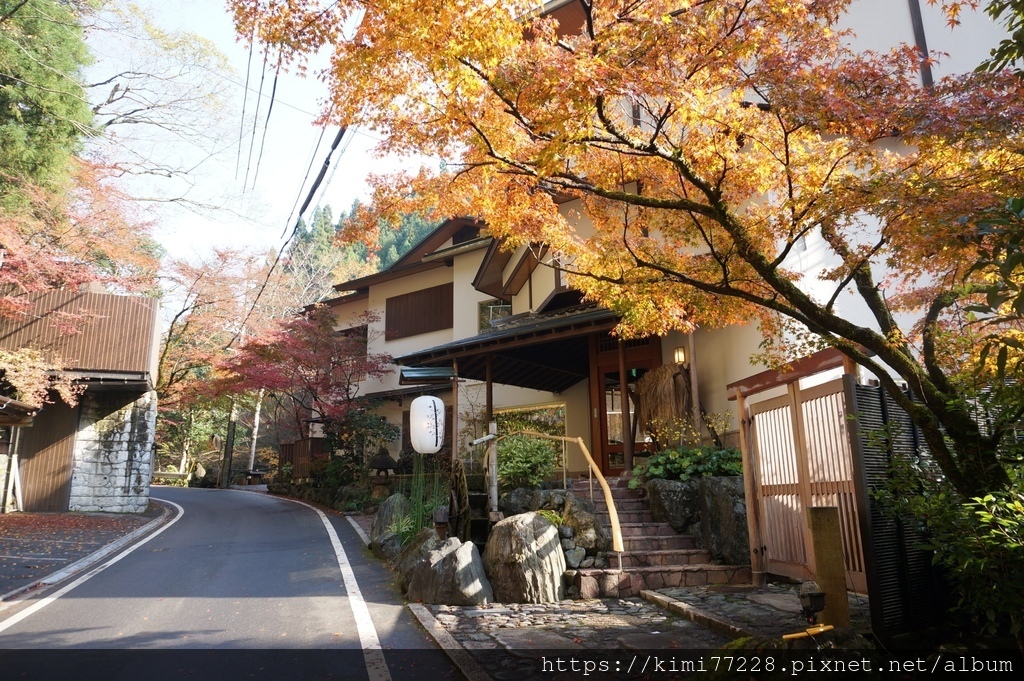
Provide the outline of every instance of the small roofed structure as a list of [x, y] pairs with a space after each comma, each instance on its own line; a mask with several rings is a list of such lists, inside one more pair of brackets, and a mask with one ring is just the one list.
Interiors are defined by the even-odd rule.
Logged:
[[[0, 428], [4, 429], [7, 452], [0, 456], [0, 480], [4, 483], [1, 509], [50, 512], [77, 511], [142, 512], [148, 507], [156, 413], [156, 383], [159, 339], [157, 298], [116, 295], [91, 291], [60, 290], [27, 294], [33, 313], [22, 318], [0, 318], [0, 349], [15, 350], [30, 347], [61, 361], [62, 373], [86, 387], [75, 405], [65, 404], [57, 394], [51, 394], [49, 402], [37, 408], [5, 397], [0, 398]], [[56, 322], [68, 314], [80, 318], [76, 333], [66, 333]]]

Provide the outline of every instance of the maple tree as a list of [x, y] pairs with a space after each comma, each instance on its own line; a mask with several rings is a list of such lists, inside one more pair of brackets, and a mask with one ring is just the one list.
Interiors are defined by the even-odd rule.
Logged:
[[375, 319], [370, 313], [360, 317], [351, 328], [338, 330], [330, 308], [319, 304], [302, 315], [281, 321], [266, 334], [248, 339], [237, 351], [218, 363], [219, 378], [210, 386], [214, 394], [235, 394], [262, 391], [286, 400], [292, 407], [292, 418], [301, 433], [304, 420], [320, 421], [338, 449], [345, 449], [351, 454], [362, 454], [367, 447], [374, 447], [396, 436], [395, 427], [373, 413], [373, 404], [360, 396], [361, 383], [367, 379], [378, 379], [390, 373], [390, 355], [368, 353], [367, 327]]
[[[299, 0], [232, 0], [239, 35], [255, 35], [293, 61], [329, 46], [332, 64], [323, 75], [331, 90], [327, 118], [380, 130], [386, 151], [448, 158], [445, 169], [378, 178], [374, 211], [367, 211], [362, 233], [371, 235], [378, 218], [432, 208], [435, 215], [474, 215], [512, 246], [546, 242], [575, 286], [621, 315], [620, 333], [631, 335], [708, 328], [757, 319], [771, 351], [780, 360], [811, 347], [834, 346], [872, 372], [917, 425], [949, 481], [966, 496], [1008, 484], [998, 451], [1022, 413], [1023, 398], [992, 414], [983, 428], [975, 414], [972, 397], [1019, 366], [1021, 346], [1004, 342], [1019, 330], [1011, 315], [973, 324], [969, 309], [992, 269], [973, 267], [992, 247], [979, 215], [1024, 192], [1021, 134], [1024, 100], [1020, 79], [1004, 72], [966, 74], [923, 88], [918, 82], [919, 52], [910, 45], [882, 54], [855, 51], [837, 24], [849, 1], [580, 0], [581, 26], [561, 27], [552, 16], [540, 16], [536, 1], [316, 3]], [[820, 272], [804, 275], [798, 266], [799, 253], [808, 243], [827, 254]], [[851, 321], [854, 303], [869, 314], [869, 324]], [[344, 26], [360, 15], [359, 27], [349, 38]], [[921, 402], [906, 396], [899, 381], [905, 381]], [[996, 351], [981, 358], [979, 350], [993, 343]]]

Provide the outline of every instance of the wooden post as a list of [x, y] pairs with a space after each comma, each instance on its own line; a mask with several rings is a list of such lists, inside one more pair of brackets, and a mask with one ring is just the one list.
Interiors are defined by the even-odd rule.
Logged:
[[452, 396], [452, 431], [451, 435], [452, 451], [452, 462], [459, 457], [458, 449], [459, 441], [459, 400], [458, 398], [459, 388], [458, 366], [457, 361], [453, 361]]
[[752, 585], [762, 586], [766, 583], [764, 547], [760, 529], [760, 509], [759, 505], [756, 464], [753, 458], [752, 443], [749, 436], [750, 418], [745, 399], [740, 390], [736, 390], [737, 407], [739, 416], [739, 434], [742, 458], [744, 491], [746, 510]]
[[621, 400], [621, 418], [622, 424], [623, 462], [624, 470], [628, 472], [633, 471], [633, 439], [630, 416], [630, 401], [628, 387], [628, 377], [626, 365], [625, 343], [620, 339], [618, 344], [619, 383]]
[[798, 477], [798, 485], [802, 510], [805, 539], [804, 543], [807, 562], [807, 568], [811, 574], [816, 574], [813, 552], [811, 546], [813, 539], [810, 528], [809, 511], [813, 503], [810, 475], [809, 457], [802, 408], [802, 402], [798, 382], [794, 381], [787, 385], [790, 404], [792, 430]]
[[845, 575], [845, 562], [841, 535], [839, 510], [836, 506], [808, 508], [808, 515], [812, 537], [815, 571], [815, 580], [825, 594], [825, 608], [819, 619], [822, 624], [847, 627], [850, 623], [850, 617]]
[[497, 427], [496, 422], [492, 420], [488, 424], [488, 433], [494, 437], [487, 443], [487, 469], [489, 517], [492, 522], [496, 522], [501, 519], [498, 509], [498, 486], [497, 463], [497, 439], [496, 441]]
[[703, 444], [703, 419], [701, 413], [696, 364], [695, 359], [695, 345], [693, 332], [687, 333], [688, 345], [688, 370], [690, 387], [693, 424], [696, 431], [697, 441], [698, 445]]

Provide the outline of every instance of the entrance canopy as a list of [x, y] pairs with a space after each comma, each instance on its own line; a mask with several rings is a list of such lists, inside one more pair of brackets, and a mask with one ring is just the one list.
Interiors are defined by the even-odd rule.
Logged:
[[[527, 313], [506, 318], [495, 328], [479, 335], [398, 357], [394, 362], [409, 367], [449, 367], [458, 362], [458, 377], [522, 387], [560, 393], [590, 376], [589, 335], [611, 330], [618, 321], [613, 312], [593, 305], [573, 307], [547, 313]], [[488, 376], [488, 357], [491, 369]]]

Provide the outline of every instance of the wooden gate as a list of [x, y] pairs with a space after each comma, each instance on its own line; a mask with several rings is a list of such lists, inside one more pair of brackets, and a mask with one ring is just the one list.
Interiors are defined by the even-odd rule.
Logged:
[[[814, 372], [805, 370], [780, 375], [774, 372], [770, 380], [761, 375], [730, 386], [738, 399], [744, 432], [745, 462], [754, 481], [755, 503], [753, 533], [760, 538], [751, 545], [759, 548], [764, 571], [798, 579], [811, 579], [815, 572], [806, 508], [835, 505], [839, 510], [848, 589], [866, 594], [867, 584], [861, 536], [846, 402], [842, 378], [801, 391], [798, 380]], [[783, 385], [787, 388], [787, 395], [747, 405], [746, 396]], [[806, 366], [821, 369], [821, 362], [809, 362]]]

